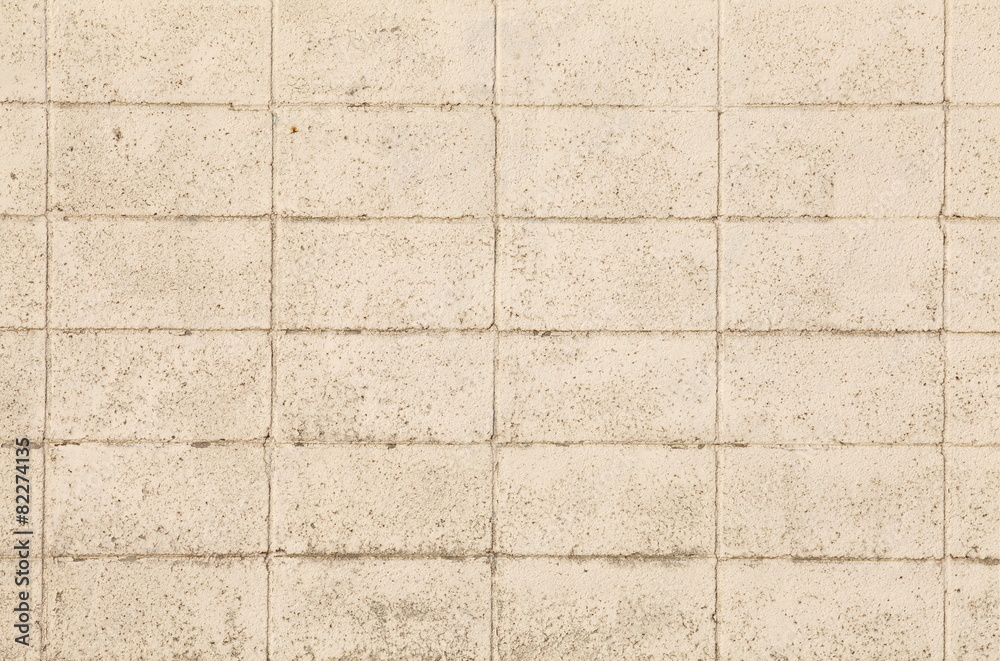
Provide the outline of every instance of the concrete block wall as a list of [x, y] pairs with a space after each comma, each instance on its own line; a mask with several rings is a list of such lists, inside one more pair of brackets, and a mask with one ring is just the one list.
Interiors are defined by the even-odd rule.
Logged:
[[[62, 661], [191, 659], [389, 661], [739, 661], [760, 660], [983, 661], [1000, 659], [1000, 8], [998, 0], [170, 0], [0, 0], [0, 413], [0, 466], [13, 513], [15, 437], [32, 439], [32, 640], [28, 648], [0, 638], [0, 659]], [[13, 603], [17, 553], [0, 541], [0, 603]]]

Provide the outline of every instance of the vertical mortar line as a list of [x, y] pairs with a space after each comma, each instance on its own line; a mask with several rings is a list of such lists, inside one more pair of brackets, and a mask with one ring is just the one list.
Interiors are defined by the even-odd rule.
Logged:
[[489, 556], [490, 568], [490, 622], [489, 659], [493, 661], [497, 645], [495, 592], [496, 574], [496, 517], [498, 460], [496, 447], [497, 425], [497, 380], [499, 356], [499, 333], [497, 323], [498, 314], [497, 277], [499, 226], [498, 187], [498, 126], [496, 96], [497, 82], [497, 64], [498, 0], [493, 0], [494, 17], [492, 84], [490, 108], [494, 126], [493, 183], [493, 204], [492, 215], [494, 242], [493, 269], [493, 316], [491, 326], [494, 341], [493, 348], [492, 399], [492, 423], [490, 440], [491, 470], [490, 548]]
[[275, 0], [270, 1], [269, 62], [269, 91], [268, 112], [271, 125], [270, 135], [271, 143], [270, 209], [269, 220], [270, 237], [269, 328], [268, 333], [270, 353], [270, 410], [268, 430], [264, 445], [265, 472], [268, 486], [267, 499], [267, 546], [265, 554], [265, 659], [269, 661], [271, 657], [271, 575], [272, 553], [274, 546], [273, 523], [273, 464], [275, 448], [274, 434], [275, 428], [276, 376], [275, 347], [275, 254], [277, 228], [275, 196], [275, 158], [276, 122], [274, 84], [274, 52]]
[[720, 523], [719, 512], [719, 463], [721, 435], [720, 431], [721, 407], [720, 393], [722, 321], [721, 310], [721, 279], [722, 247], [721, 232], [722, 226], [721, 189], [722, 167], [722, 133], [721, 129], [722, 95], [721, 49], [722, 45], [722, 0], [717, 0], [717, 20], [716, 24], [717, 38], [717, 56], [716, 67], [717, 89], [716, 107], [717, 123], [717, 174], [715, 227], [716, 241], [715, 318], [716, 359], [715, 372], [715, 418], [714, 479], [715, 483], [714, 514], [714, 555], [715, 559], [714, 576], [714, 658], [719, 661], [719, 629], [720, 625], [719, 608]]
[[49, 416], [50, 340], [49, 336], [51, 299], [50, 284], [50, 273], [52, 236], [49, 212], [49, 177], [51, 163], [50, 126], [49, 61], [49, 42], [48, 38], [50, 5], [50, 0], [45, 0], [43, 15], [43, 43], [44, 61], [43, 72], [45, 123], [45, 165], [44, 218], [46, 234], [44, 325], [43, 427], [42, 438], [42, 481], [41, 496], [42, 508], [39, 522], [41, 571], [38, 610], [36, 614], [39, 659], [43, 659], [46, 639], [46, 624], [45, 620], [46, 594], [44, 576], [45, 572], [46, 536], [46, 514], [45, 507], [47, 476], [47, 443], [49, 435]]
[[948, 163], [948, 130], [949, 108], [948, 86], [949, 82], [949, 20], [948, 10], [949, 0], [942, 0], [943, 18], [942, 82], [943, 135], [942, 146], [943, 151], [942, 200], [939, 224], [942, 235], [941, 327], [942, 375], [942, 502], [942, 657], [948, 659], [948, 576], [950, 568], [947, 540], [948, 518], [947, 495], [948, 491], [947, 434], [947, 396], [948, 366], [946, 313], [947, 305], [947, 276], [948, 272], [947, 251], [947, 221]]

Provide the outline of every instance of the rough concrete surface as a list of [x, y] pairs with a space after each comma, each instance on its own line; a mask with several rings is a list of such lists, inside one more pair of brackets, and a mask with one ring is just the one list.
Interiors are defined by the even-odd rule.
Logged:
[[0, 661], [1000, 661], [1000, 0], [0, 0]]

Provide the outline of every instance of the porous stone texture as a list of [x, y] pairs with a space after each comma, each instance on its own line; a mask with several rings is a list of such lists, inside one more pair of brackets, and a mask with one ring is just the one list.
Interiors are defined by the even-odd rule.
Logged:
[[706, 222], [662, 222], [645, 220], [608, 223], [536, 220], [511, 220], [500, 223], [497, 248], [497, 324], [502, 329], [542, 330], [715, 330], [716, 240], [714, 225]]
[[491, 437], [492, 385], [477, 377], [493, 363], [493, 339], [486, 333], [468, 332], [408, 334], [350, 333], [346, 334], [287, 333], [277, 337], [276, 387], [280, 396], [275, 405], [277, 439], [285, 441], [340, 442], [362, 441], [379, 442], [411, 441], [466, 442], [482, 441]]
[[46, 284], [46, 223], [44, 218], [0, 217], [0, 244], [4, 253], [5, 268], [0, 271], [0, 328], [41, 328], [45, 326]]
[[45, 79], [46, 57], [45, 32], [45, 2], [27, 2], [20, 0], [3, 0], [0, 4], [0, 43], [4, 44], [0, 49], [0, 101], [41, 102], [45, 101]]
[[81, 3], [70, 0], [50, 0], [49, 29], [49, 95], [55, 101], [99, 103], [104, 102], [129, 102], [266, 104], [268, 100], [270, 5], [269, 0], [231, 0], [207, 3], [194, 0], [172, 0], [166, 3], [153, 0], [105, 0]]
[[1000, 107], [957, 107], [949, 112], [948, 129], [947, 212], [952, 215], [963, 217], [1000, 217]]
[[499, 447], [496, 475], [496, 545], [499, 551], [519, 555], [634, 555], [689, 556], [710, 554], [714, 544], [714, 456], [710, 449], [647, 447], [582, 446], [569, 448], [546, 446]]
[[941, 385], [943, 377], [943, 352], [938, 334], [867, 335], [826, 333], [757, 333], [723, 335], [720, 346], [719, 405], [720, 442], [740, 444], [936, 444], [942, 441], [943, 411]]
[[50, 332], [49, 408], [48, 429], [53, 438], [63, 440], [98, 440], [102, 441], [157, 440], [199, 441], [260, 439], [267, 435], [267, 395], [271, 370], [267, 333], [260, 332], [117, 331]]
[[492, 454], [487, 446], [425, 445], [328, 445], [294, 446], [282, 445], [277, 447], [274, 460], [275, 490], [272, 497], [276, 548], [287, 553], [329, 554], [413, 554], [456, 555], [484, 553], [490, 548]]
[[946, 259], [947, 267], [944, 296], [948, 313], [945, 323], [948, 330], [964, 332], [976, 331], [989, 332], [1000, 332], [1000, 222], [977, 220], [952, 220], [945, 225], [947, 250]]
[[38, 105], [0, 104], [0, 153], [2, 157], [0, 164], [0, 214], [39, 215], [46, 211], [46, 186], [47, 176], [46, 153], [46, 112], [44, 107]]
[[269, 116], [265, 111], [238, 110], [215, 106], [165, 106], [76, 105], [51, 107], [49, 119], [49, 202], [53, 210], [77, 214], [208, 215], [250, 215], [269, 212], [271, 150]]
[[947, 661], [987, 661], [1000, 655], [1000, 587], [1000, 564], [993, 563], [987, 564], [962, 561], [954, 561], [950, 564], [947, 579], [948, 589], [946, 605], [948, 622]]
[[947, 472], [948, 552], [950, 556], [992, 560], [1000, 560], [1000, 447], [953, 447], [946, 449]]
[[55, 555], [147, 555], [158, 554], [181, 555], [249, 554], [267, 551], [267, 484], [262, 445], [219, 445], [199, 444], [83, 445], [57, 445], [47, 448], [46, 467], [50, 480], [61, 487], [47, 494], [48, 549]]
[[945, 385], [948, 418], [945, 433], [945, 442], [957, 445], [1000, 445], [1000, 336], [975, 333], [957, 333], [947, 336], [948, 373]]
[[993, 334], [954, 333], [946, 336], [947, 366], [947, 375], [945, 387], [947, 416], [944, 442], [956, 445], [1000, 445], [1000, 336]]
[[437, 221], [403, 220], [374, 223], [358, 219], [339, 222], [295, 220], [280, 222], [275, 247], [275, 323], [286, 328], [382, 329], [386, 330], [440, 327], [462, 329], [490, 327], [492, 320], [494, 227], [486, 220]]
[[638, 0], [625, 4], [588, 0], [569, 2], [558, 0], [498, 0], [497, 5], [497, 41], [496, 84], [499, 104], [560, 105], [711, 106], [716, 102], [717, 20], [717, 0]]
[[137, 219], [97, 218], [52, 221], [51, 251], [52, 257], [49, 272], [53, 292], [49, 313], [50, 324], [62, 328], [193, 328], [226, 329], [265, 328], [269, 327], [270, 227], [266, 219]]
[[275, 560], [271, 573], [271, 658], [281, 661], [307, 658], [340, 659], [358, 658], [382, 661], [404, 658], [425, 659], [454, 657], [471, 661], [487, 661], [490, 657], [490, 565], [486, 559], [334, 558], [282, 558]]
[[47, 658], [87, 661], [134, 661], [138, 659], [231, 658], [266, 660], [266, 630], [261, 624], [267, 619], [267, 571], [263, 558], [143, 558], [127, 557], [87, 559], [57, 558], [45, 563], [45, 579], [50, 595], [43, 615], [48, 631], [43, 652]]
[[806, 220], [741, 220], [721, 224], [720, 303], [724, 328], [757, 331], [782, 330], [934, 330], [941, 327], [941, 304], [943, 235], [936, 219], [871, 221], [810, 219]]
[[721, 561], [718, 577], [719, 597], [719, 659], [736, 661], [751, 658], [786, 658], [807, 661], [855, 658], [893, 660], [942, 659], [943, 578], [940, 564], [933, 562], [868, 561], [802, 562], [783, 560]]
[[498, 561], [495, 592], [498, 607], [495, 618], [497, 651], [500, 658], [521, 661], [552, 661], [569, 658], [599, 661], [635, 661], [653, 658], [679, 661], [713, 659], [714, 562], [710, 560], [635, 561], [627, 559], [513, 558]]
[[33, 441], [41, 441], [45, 414], [46, 337], [44, 331], [0, 331], [0, 431], [7, 442], [16, 438], [28, 438]]
[[412, 103], [433, 104], [490, 103], [492, 91], [494, 8], [490, 0], [422, 0], [400, 3], [389, 0], [344, 0], [332, 5], [324, 0], [275, 0], [274, 89], [277, 100], [296, 103]]
[[676, 110], [587, 107], [503, 107], [497, 111], [497, 213], [507, 216], [586, 218], [695, 217], [714, 214], [716, 205], [717, 151], [717, 113], [705, 110]]
[[993, 0], [948, 0], [948, 44], [947, 63], [948, 99], [954, 103], [968, 103], [995, 104], [1000, 102], [1000, 6]]
[[715, 402], [714, 397], [715, 339], [711, 334], [673, 333], [512, 333], [499, 336], [496, 406], [497, 433], [500, 440], [518, 442], [705, 442], [713, 436]]
[[940, 108], [920, 107], [836, 108], [797, 107], [793, 108], [735, 108], [721, 113], [721, 209], [724, 214], [746, 216], [937, 217], [943, 204], [944, 114]]
[[[1000, 661], [1000, 0], [0, 0], [0, 495], [0, 661]], [[14, 642], [15, 605], [24, 600], [30, 644]]]
[[817, 449], [727, 448], [719, 452], [719, 549], [724, 556], [750, 557], [879, 558], [940, 558], [942, 554], [944, 468], [939, 447], [837, 447]]
[[945, 2], [938, 0], [828, 0], [807, 3], [796, 0], [723, 0], [724, 10], [721, 14], [724, 43], [721, 55], [723, 100], [727, 104], [873, 104], [940, 103], [942, 99]]
[[275, 161], [274, 201], [277, 209], [287, 216], [457, 217], [469, 215], [485, 216], [491, 212], [493, 195], [492, 161], [494, 152], [493, 119], [487, 109], [459, 107], [324, 107], [287, 107], [276, 111], [274, 133]]

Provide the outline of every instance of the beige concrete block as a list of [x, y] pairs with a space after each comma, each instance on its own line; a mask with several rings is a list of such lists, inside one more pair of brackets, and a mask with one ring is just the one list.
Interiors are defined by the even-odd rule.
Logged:
[[46, 200], [46, 111], [42, 105], [0, 105], [0, 214], [38, 215], [45, 212]]
[[713, 658], [714, 562], [710, 560], [677, 561], [546, 558], [499, 559], [497, 563], [496, 592], [496, 645], [499, 659], [506, 661], [553, 661], [565, 659], [586, 659], [590, 661], [634, 661], [653, 659], [676, 661], [707, 661]]
[[362, 554], [400, 553], [454, 555], [485, 553], [490, 547], [492, 480], [492, 457], [488, 445], [464, 446], [392, 445], [332, 446], [278, 446], [272, 463], [274, 475], [272, 516], [274, 521], [276, 549], [287, 553]]
[[1000, 445], [1000, 336], [983, 334], [945, 334], [947, 357], [946, 400], [946, 442], [956, 444], [983, 445]]
[[315, 221], [295, 220], [278, 222], [275, 267], [275, 316], [277, 325], [290, 328], [333, 328], [337, 329], [488, 328], [493, 318], [494, 228], [487, 220], [451, 221], [400, 220], [396, 221]]
[[[41, 575], [42, 539], [47, 511], [44, 505], [45, 483], [45, 452], [41, 437], [18, 436], [11, 434], [0, 440], [0, 478], [5, 486], [2, 505], [7, 513], [2, 525], [2, 531], [5, 537], [0, 545], [0, 558], [18, 558], [23, 552], [17, 545], [21, 542], [27, 541], [30, 564], [27, 578], [41, 586]], [[3, 584], [14, 587], [14, 575]], [[4, 580], [2, 563], [0, 563], [0, 580]], [[23, 534], [14, 535], [15, 530]]]
[[[8, 632], [0, 640], [0, 658], [11, 661], [41, 661], [41, 625], [42, 627], [41, 604], [43, 582], [42, 577], [43, 563], [40, 556], [30, 558], [27, 570], [20, 559], [0, 559], [0, 580], [8, 590]], [[27, 604], [27, 638], [20, 639], [25, 635], [25, 631], [12, 628], [16, 624], [20, 625], [22, 612], [14, 612], [13, 608], [23, 608], [23, 604]], [[27, 595], [26, 601], [20, 598]], [[14, 582], [21, 581], [21, 585]]]
[[498, 436], [503, 441], [596, 442], [707, 442], [714, 437], [715, 409], [715, 334], [605, 333], [552, 335], [547, 334], [505, 334], [500, 337], [496, 391]]
[[719, 659], [730, 660], [786, 658], [807, 661], [838, 659], [901, 661], [943, 658], [943, 615], [941, 570], [938, 562], [883, 561], [815, 562], [767, 560], [721, 562], [718, 572], [719, 626]]
[[944, 465], [939, 447], [839, 447], [805, 450], [758, 448], [726, 448], [719, 451], [719, 486], [720, 548], [722, 555], [747, 557], [906, 558], [938, 558], [942, 557]]
[[266, 656], [267, 574], [263, 558], [145, 558], [79, 560], [56, 559], [46, 562], [46, 658], [80, 661], [135, 661], [139, 659], [228, 658], [262, 661]]
[[54, 333], [50, 334], [49, 429], [53, 438], [63, 440], [179, 440], [183, 441], [246, 440], [262, 438], [267, 433], [270, 395], [271, 352], [266, 332], [218, 332], [110, 331], [102, 332]]
[[470, 215], [485, 216], [492, 212], [493, 182], [494, 123], [490, 110], [483, 108], [286, 108], [278, 111], [275, 129], [276, 150], [275, 207], [284, 215], [298, 216], [455, 217]]
[[68, 213], [172, 215], [252, 215], [269, 213], [271, 168], [270, 113], [215, 107], [57, 106], [50, 111], [51, 139], [50, 196], [54, 209]]
[[0, 249], [3, 255], [4, 267], [0, 272], [0, 327], [40, 328], [45, 326], [46, 248], [46, 224], [44, 218], [0, 218]]
[[553, 216], [618, 218], [633, 217], [694, 217], [715, 215], [716, 207], [717, 151], [717, 115], [711, 110], [669, 110], [625, 108], [506, 108], [498, 109], [498, 211], [505, 216], [549, 217]]
[[941, 386], [943, 375], [941, 342], [936, 334], [854, 335], [814, 333], [770, 335], [744, 334], [721, 337], [720, 396], [720, 436], [723, 443], [840, 444], [932, 444], [941, 443], [943, 418]]
[[494, 10], [490, 0], [451, 0], [447, 3], [428, 0], [400, 3], [389, 0], [347, 0], [333, 4], [320, 0], [279, 0], [275, 4], [275, 94], [278, 101], [308, 103], [419, 103], [430, 104], [489, 103], [492, 95]]
[[947, 469], [947, 551], [950, 556], [993, 560], [1000, 559], [1000, 447], [955, 447], [946, 449]]
[[755, 216], [920, 217], [937, 216], [941, 209], [943, 161], [943, 111], [939, 108], [880, 108], [854, 109], [804, 108], [731, 109], [722, 114], [722, 210], [725, 214]]
[[247, 554], [267, 551], [268, 485], [262, 445], [197, 446], [150, 444], [123, 446], [100, 444], [50, 446], [47, 450], [47, 473], [51, 487], [47, 492], [47, 551], [58, 555]]
[[101, 218], [53, 221], [49, 273], [51, 293], [50, 322], [54, 327], [177, 328], [267, 328], [270, 322], [270, 274], [271, 230], [267, 219], [182, 220]]
[[105, 0], [83, 3], [66, 0], [51, 0], [49, 42], [49, 85], [52, 100], [78, 102], [119, 102], [267, 104], [269, 98], [270, 4], [267, 0], [229, 0], [222, 2], [131, 0]]
[[1000, 565], [960, 561], [950, 563], [947, 581], [948, 588], [947, 603], [947, 661], [992, 661], [1000, 657]]
[[496, 550], [519, 555], [653, 555], [662, 556], [711, 555], [714, 550], [715, 461], [712, 449], [592, 446], [524, 446], [500, 448], [496, 476]]
[[817, 220], [785, 221], [741, 221], [721, 224], [721, 304], [724, 328], [746, 330], [933, 330], [941, 327], [941, 304], [943, 235], [936, 219], [902, 220]]
[[271, 658], [277, 661], [311, 658], [322, 659], [363, 659], [373, 661], [394, 661], [398, 659], [454, 659], [485, 661], [490, 658], [490, 567], [487, 559], [358, 559], [278, 558], [273, 562], [271, 580]]
[[642, 0], [625, 4], [588, 0], [570, 3], [559, 0], [503, 0], [497, 4], [497, 97], [501, 104], [649, 105], [714, 105], [716, 101], [717, 0], [671, 1]]
[[715, 330], [716, 238], [713, 224], [702, 222], [668, 221], [627, 221], [620, 223], [533, 221], [512, 220], [500, 223], [497, 251], [497, 307], [499, 328], [554, 330]]
[[275, 434], [279, 440], [340, 442], [363, 441], [387, 442], [414, 441], [472, 442], [488, 440], [492, 429], [492, 372], [494, 339], [487, 333], [450, 333], [356, 334], [285, 333], [277, 337]]
[[1000, 108], [955, 107], [949, 111], [948, 132], [947, 211], [950, 215], [971, 217], [988, 216], [995, 217], [1000, 216]]
[[961, 331], [1000, 331], [1000, 222], [963, 220], [946, 221], [947, 272], [945, 296], [947, 313], [946, 326], [948, 330]]
[[41, 331], [2, 331], [0, 335], [0, 434], [0, 438], [10, 441], [16, 438], [27, 437], [33, 442], [41, 440], [44, 423], [45, 397], [45, 334]]
[[860, 103], [874, 104], [941, 103], [943, 95], [944, 4], [936, 0], [824, 0], [820, 2], [798, 2], [794, 0], [770, 0], [763, 2], [724, 0], [722, 11], [722, 94], [724, 103], [731, 105], [747, 104]]
[[947, 95], [952, 103], [974, 103], [993, 104], [1000, 103], [1000, 5], [994, 0], [948, 0], [948, 86]]
[[0, 45], [0, 101], [43, 102], [45, 97], [45, 3], [20, 0], [3, 0], [0, 4]]

